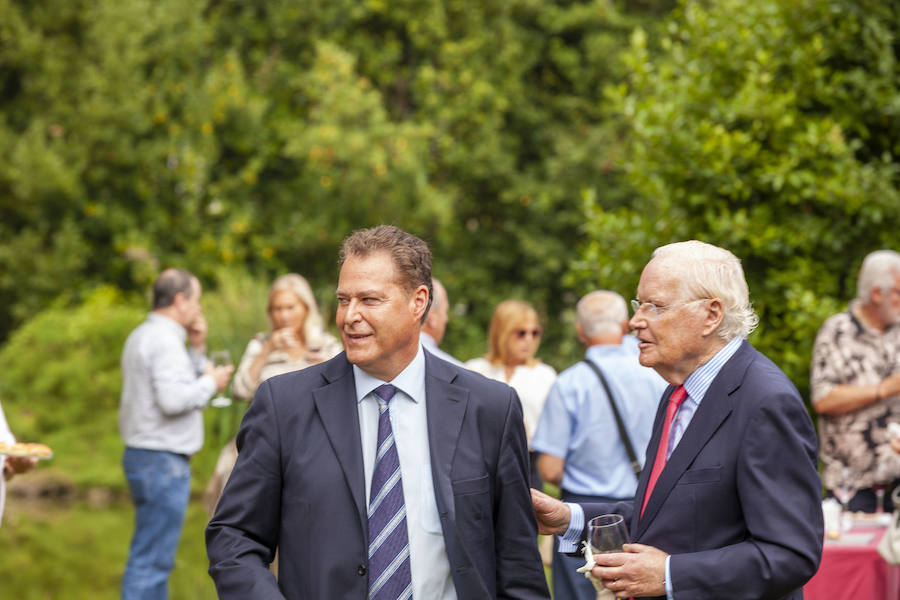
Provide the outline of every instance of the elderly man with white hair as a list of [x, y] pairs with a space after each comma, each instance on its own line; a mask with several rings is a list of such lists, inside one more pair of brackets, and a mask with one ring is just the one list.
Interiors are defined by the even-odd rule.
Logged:
[[[611, 502], [633, 499], [637, 484], [636, 472], [643, 464], [655, 414], [666, 383], [655, 371], [639, 364], [637, 355], [632, 348], [623, 344], [623, 339], [628, 330], [628, 312], [625, 300], [616, 292], [601, 290], [588, 293], [577, 304], [576, 334], [587, 348], [585, 358], [560, 374], [549, 392], [531, 447], [541, 454], [536, 465], [543, 478], [561, 487], [563, 500], [571, 502]], [[594, 586], [575, 570], [584, 563], [583, 558], [557, 553], [553, 560], [553, 588], [555, 600], [595, 600]]]
[[422, 325], [420, 333], [420, 341], [424, 348], [435, 356], [458, 366], [463, 366], [463, 363], [439, 347], [444, 337], [449, 319], [449, 298], [445, 288], [438, 279], [432, 278], [433, 293], [432, 305]]
[[812, 423], [797, 390], [777, 366], [751, 346], [745, 339], [756, 323], [740, 261], [729, 251], [694, 240], [657, 248], [641, 275], [630, 326], [638, 335], [641, 364], [655, 369], [669, 384], [660, 404], [647, 450], [647, 467], [641, 473], [634, 501], [566, 504], [533, 490], [533, 502], [542, 533], [557, 533], [572, 551], [593, 517], [610, 513], [622, 515], [629, 525], [631, 541], [619, 552], [595, 554], [592, 574], [619, 598], [648, 597], [703, 600], [802, 599], [802, 587], [817, 570], [821, 557], [823, 534], [820, 481], [817, 473], [816, 438]]
[[[900, 254], [889, 249], [871, 252], [864, 260], [858, 275], [856, 299], [850, 302], [848, 309], [827, 319], [816, 337], [811, 368], [811, 396], [814, 408], [819, 413], [820, 453], [824, 464], [823, 479], [828, 490], [844, 487], [857, 490], [848, 507], [855, 511], [873, 512], [886, 487], [891, 489], [900, 482], [900, 463], [890, 446], [889, 422], [900, 421], [900, 320]], [[893, 508], [889, 495], [884, 499], [888, 512]]]

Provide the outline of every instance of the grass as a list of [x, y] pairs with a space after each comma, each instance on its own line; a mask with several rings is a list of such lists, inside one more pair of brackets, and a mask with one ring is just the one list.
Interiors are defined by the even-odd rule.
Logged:
[[[10, 498], [0, 535], [0, 595], [26, 600], [72, 599], [111, 600], [119, 598], [121, 580], [133, 526], [133, 508], [130, 502], [116, 502], [109, 506], [93, 507], [83, 502], [68, 506]], [[170, 597], [182, 600], [215, 600], [216, 594], [212, 581], [206, 573], [207, 563], [203, 533], [207, 520], [206, 512], [199, 500], [192, 500], [189, 507], [174, 570], [170, 579]]]

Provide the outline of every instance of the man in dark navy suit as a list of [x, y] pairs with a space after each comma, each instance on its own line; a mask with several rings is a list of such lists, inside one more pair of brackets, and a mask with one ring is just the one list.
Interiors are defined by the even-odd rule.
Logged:
[[785, 374], [744, 340], [757, 323], [739, 259], [727, 251], [695, 240], [659, 247], [642, 273], [630, 323], [639, 340], [641, 364], [654, 368], [670, 385], [662, 397], [634, 501], [567, 505], [533, 490], [532, 494], [542, 533], [560, 533], [568, 543], [564, 550], [574, 551], [590, 518], [607, 512], [624, 515], [634, 541], [621, 552], [596, 555], [592, 573], [620, 598], [635, 597], [719, 600], [802, 598], [801, 586], [817, 571], [823, 539], [820, 481], [816, 469], [816, 436], [803, 402]]
[[[432, 296], [431, 254], [424, 241], [389, 225], [355, 232], [343, 242], [337, 297], [337, 323], [346, 352], [322, 364], [267, 380], [261, 385], [236, 437], [240, 456], [206, 532], [211, 573], [221, 598], [416, 599], [549, 598], [537, 544], [537, 528], [528, 491], [528, 459], [521, 406], [514, 390], [432, 356], [419, 343], [419, 332]], [[277, 582], [267, 568], [279, 549], [279, 574]]]

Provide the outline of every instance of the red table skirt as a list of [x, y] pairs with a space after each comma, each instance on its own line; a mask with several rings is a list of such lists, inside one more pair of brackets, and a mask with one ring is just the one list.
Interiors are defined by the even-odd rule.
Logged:
[[826, 541], [819, 570], [803, 589], [805, 600], [900, 600], [900, 566], [888, 565], [877, 552], [877, 546], [885, 531], [885, 527], [854, 527], [849, 533], [873, 533], [872, 539], [864, 545], [848, 545]]

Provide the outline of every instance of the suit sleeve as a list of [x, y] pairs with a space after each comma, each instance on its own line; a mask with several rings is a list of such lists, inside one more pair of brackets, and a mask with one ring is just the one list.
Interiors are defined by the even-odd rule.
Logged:
[[263, 382], [242, 423], [237, 439], [239, 457], [219, 502], [215, 513], [206, 530], [207, 551], [210, 563], [209, 572], [215, 583], [219, 599], [278, 599], [283, 598], [274, 577], [268, 568], [274, 557], [278, 537], [281, 509], [281, 464], [278, 419], [268, 383]]
[[537, 526], [530, 498], [528, 478], [528, 455], [521, 406], [514, 391], [510, 388], [510, 397], [507, 403], [508, 408], [501, 438], [497, 470], [495, 518], [496, 587], [497, 598], [510, 599], [548, 599], [549, 595], [537, 545]]
[[821, 556], [824, 530], [821, 506], [821, 485], [816, 469], [816, 439], [809, 416], [799, 398], [788, 393], [764, 398], [749, 423], [742, 440], [734, 441], [743, 445], [736, 464], [736, 487], [747, 529], [745, 541], [714, 550], [671, 555], [670, 570], [675, 597], [694, 598], [773, 599], [780, 598], [801, 587], [816, 572]]

